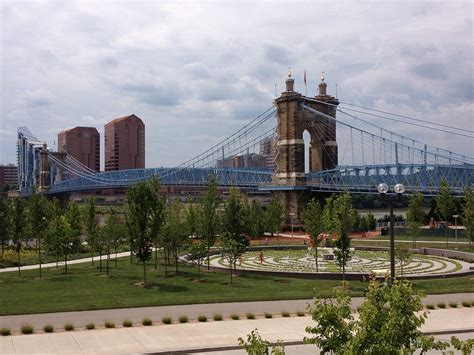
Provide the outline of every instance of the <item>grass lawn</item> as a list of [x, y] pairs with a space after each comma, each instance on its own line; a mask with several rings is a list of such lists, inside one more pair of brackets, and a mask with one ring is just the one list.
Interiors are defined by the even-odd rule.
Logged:
[[[333, 288], [341, 285], [340, 281], [318, 280], [317, 281], [285, 278], [253, 276], [241, 276], [234, 279], [235, 285], [229, 285], [230, 277], [222, 273], [201, 273], [206, 282], [196, 282], [196, 269], [184, 265], [180, 265], [180, 274], [165, 278], [162, 265], [157, 273], [150, 264], [148, 268], [148, 281], [154, 284], [152, 288], [145, 289], [134, 285], [142, 280], [142, 267], [138, 264], [129, 265], [129, 258], [121, 258], [117, 269], [111, 269], [111, 275], [107, 277], [88, 264], [69, 265], [69, 275], [62, 274], [62, 269], [44, 269], [45, 278], [41, 280], [37, 279], [37, 270], [23, 271], [20, 279], [15, 272], [0, 274], [0, 315], [115, 308], [163, 305], [221, 302], [312, 298], [316, 294], [320, 296], [331, 296]], [[430, 293], [474, 292], [473, 276], [441, 280], [417, 281], [416, 287]], [[366, 286], [364, 282], [350, 282], [349, 287], [353, 296], [361, 296]]]

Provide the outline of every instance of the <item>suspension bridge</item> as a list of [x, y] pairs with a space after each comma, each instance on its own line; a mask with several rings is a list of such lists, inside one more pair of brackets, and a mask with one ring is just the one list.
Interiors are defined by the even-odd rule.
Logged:
[[[326, 84], [323, 77], [319, 86], [319, 94], [314, 97], [307, 97], [294, 90], [294, 81], [290, 73], [286, 83], [286, 90], [274, 101], [272, 106], [237, 131], [204, 152], [174, 167], [168, 168], [152, 168], [103, 172], [93, 171], [67, 153], [52, 152], [24, 127], [18, 129], [19, 183], [21, 193], [27, 196], [35, 185], [48, 194], [56, 194], [113, 188], [123, 188], [152, 177], [159, 179], [162, 185], [199, 187], [207, 185], [211, 176], [215, 177], [219, 186], [242, 188], [281, 194], [286, 204], [297, 209], [311, 193], [348, 191], [354, 193], [376, 193], [377, 185], [383, 182], [391, 186], [402, 182], [408, 192], [420, 192], [426, 195], [435, 195], [442, 180], [447, 181], [453, 194], [461, 195], [466, 187], [474, 186], [474, 158], [435, 146], [384, 128], [371, 122], [374, 117], [392, 120], [403, 126], [414, 126], [418, 129], [435, 129], [443, 132], [455, 139], [460, 136], [472, 140], [474, 136], [474, 131], [441, 124], [434, 124], [429, 121], [409, 117], [342, 102], [326, 93]], [[304, 134], [310, 135], [310, 144], [305, 149]], [[267, 155], [262, 157], [262, 144], [267, 146]], [[232, 162], [240, 159], [240, 163], [234, 166]]]

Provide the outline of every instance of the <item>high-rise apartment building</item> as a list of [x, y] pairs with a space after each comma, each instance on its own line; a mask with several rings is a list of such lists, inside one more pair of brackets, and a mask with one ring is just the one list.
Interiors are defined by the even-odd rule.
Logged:
[[18, 169], [16, 165], [12, 164], [7, 164], [9, 165], [0, 165], [0, 189], [2, 189], [7, 185], [11, 188], [18, 186]]
[[260, 142], [260, 156], [262, 156], [264, 160], [264, 167], [267, 169], [274, 171], [276, 168], [275, 157], [276, 159], [276, 140], [273, 138], [267, 138]]
[[83, 164], [89, 168], [96, 171], [100, 171], [100, 135], [96, 128], [92, 127], [76, 127], [63, 130], [58, 134], [58, 150], [66, 152]]
[[105, 125], [105, 171], [145, 168], [145, 126], [142, 120], [134, 114], [115, 119]]

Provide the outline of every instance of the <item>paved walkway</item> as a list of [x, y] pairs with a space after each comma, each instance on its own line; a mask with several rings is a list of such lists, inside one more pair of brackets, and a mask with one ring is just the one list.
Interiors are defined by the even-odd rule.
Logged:
[[[83, 263], [88, 263], [92, 262], [92, 257], [88, 257], [86, 258], [77, 259], [68, 261], [68, 265], [78, 264]], [[0, 273], [7, 272], [17, 272], [19, 267], [8, 267], [6, 268], [0, 268]], [[23, 272], [23, 270], [31, 270], [39, 268], [39, 264], [32, 264], [34, 265], [21, 266], [20, 268]], [[51, 268], [56, 267], [56, 261], [51, 263], [46, 263], [42, 264], [42, 268]], [[127, 252], [118, 253], [117, 256], [118, 258], [127, 256], [131, 255], [129, 251]], [[64, 266], [64, 261], [58, 262], [58, 266]], [[94, 255], [94, 261], [99, 261], [99, 257]], [[110, 254], [111, 259], [115, 259], [115, 254]], [[104, 261], [107, 255], [103, 255], [102, 258]]]
[[[182, 315], [186, 315], [190, 320], [195, 319], [202, 314], [210, 318], [217, 313], [227, 318], [234, 313], [238, 314], [244, 319], [247, 312], [251, 312], [258, 316], [262, 316], [266, 312], [279, 315], [283, 310], [294, 314], [298, 311], [306, 311], [308, 305], [315, 302], [311, 299], [297, 300], [266, 301], [246, 302], [218, 303], [165, 306], [145, 307], [101, 310], [51, 313], [23, 315], [0, 316], [0, 327], [7, 327], [16, 332], [25, 322], [40, 330], [45, 324], [50, 324], [57, 328], [61, 328], [67, 323], [72, 323], [76, 327], [84, 327], [89, 323], [93, 323], [97, 326], [103, 325], [105, 321], [110, 321], [120, 325], [124, 320], [130, 320], [138, 324], [145, 318], [149, 318], [155, 321], [160, 321], [164, 316], [169, 316], [176, 320]], [[429, 295], [423, 299], [424, 304], [444, 302], [447, 306], [450, 302], [456, 302], [460, 305], [462, 301], [474, 301], [474, 293], [459, 293], [453, 294]], [[364, 299], [363, 297], [356, 297], [352, 299], [353, 307], [358, 307]]]
[[[257, 327], [262, 338], [272, 341], [282, 340], [286, 342], [301, 342], [305, 334], [305, 327], [314, 324], [310, 317], [298, 317], [280, 318], [264, 319], [198, 323], [193, 323], [126, 328], [91, 330], [79, 330], [71, 332], [61, 332], [49, 334], [40, 334], [0, 337], [0, 353], [5, 355], [32, 354], [106, 354], [132, 353], [162, 353], [168, 351], [199, 349], [205, 352], [218, 347], [236, 347], [238, 337], [244, 337]], [[422, 326], [422, 331], [430, 333], [454, 333], [469, 330], [474, 336], [474, 308], [460, 308], [430, 311], [426, 323]]]

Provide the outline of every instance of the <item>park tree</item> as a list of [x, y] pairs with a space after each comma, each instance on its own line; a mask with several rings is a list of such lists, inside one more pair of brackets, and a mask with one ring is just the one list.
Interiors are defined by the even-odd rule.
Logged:
[[68, 208], [66, 214], [66, 218], [69, 224], [71, 231], [72, 251], [76, 251], [79, 249], [81, 240], [82, 230], [82, 218], [81, 213], [77, 204], [75, 201], [69, 202]]
[[249, 235], [256, 238], [261, 236], [264, 234], [265, 230], [264, 212], [259, 203], [255, 198], [248, 206], [248, 212], [247, 216], [248, 216], [247, 226], [248, 230], [247, 230]]
[[201, 221], [202, 235], [205, 241], [207, 248], [207, 266], [209, 271], [210, 255], [210, 251], [211, 247], [215, 244], [219, 225], [219, 221], [217, 213], [217, 209], [219, 205], [220, 201], [217, 190], [217, 183], [216, 179], [213, 175], [209, 181], [207, 194], [203, 199], [201, 203], [201, 211], [202, 209]]
[[270, 233], [273, 238], [274, 234], [279, 232], [285, 220], [285, 214], [284, 209], [282, 203], [280, 199], [275, 196], [268, 205], [264, 215], [265, 225], [266, 231]]
[[197, 279], [199, 282], [200, 278], [200, 270], [203, 263], [207, 255], [207, 247], [205, 243], [200, 241], [199, 242], [193, 243], [189, 246], [188, 251], [187, 259], [192, 262], [197, 266]]
[[170, 264], [170, 259], [173, 258], [174, 260], [176, 274], [180, 273], [179, 272], [178, 264], [180, 251], [186, 247], [189, 241], [189, 236], [190, 234], [188, 226], [185, 221], [185, 213], [182, 202], [179, 200], [173, 200], [168, 205], [165, 213], [165, 217], [160, 240], [160, 245], [162, 246], [165, 257], [165, 273], [167, 276], [167, 271], [166, 266]]
[[400, 266], [400, 276], [403, 281], [403, 269], [409, 262], [411, 258], [411, 255], [408, 248], [402, 246], [398, 246], [395, 251], [395, 258], [397, 262]]
[[314, 252], [316, 271], [317, 272], [319, 271], [318, 266], [318, 247], [323, 238], [319, 237], [324, 230], [322, 215], [322, 209], [320, 204], [316, 199], [311, 199], [303, 213], [303, 219], [305, 230], [309, 234], [311, 239]]
[[101, 229], [101, 235], [107, 258], [106, 261], [106, 274], [109, 275], [109, 268], [110, 256], [113, 251], [115, 251], [115, 267], [117, 267], [117, 249], [120, 245], [123, 238], [123, 227], [120, 222], [118, 216], [117, 212], [114, 208], [110, 208], [107, 214], [104, 225]]
[[416, 242], [420, 235], [420, 228], [422, 224], [424, 217], [424, 213], [422, 208], [423, 200], [423, 195], [418, 192], [409, 196], [408, 208], [407, 215], [408, 225], [413, 242], [413, 248], [416, 248]]
[[349, 234], [353, 224], [353, 217], [351, 203], [351, 197], [347, 192], [338, 196], [334, 195], [326, 199], [326, 204], [323, 211], [323, 219], [326, 230], [332, 235], [338, 236], [334, 243], [334, 255], [339, 266], [342, 270], [343, 280], [345, 285], [345, 267], [352, 256], [352, 252], [350, 248], [351, 244], [351, 240]]
[[4, 253], [6, 248], [7, 248], [11, 238], [11, 233], [10, 235], [11, 227], [11, 208], [12, 206], [7, 199], [0, 198], [0, 237], [1, 259], [1, 263], [4, 264]]
[[165, 200], [162, 196], [158, 196], [151, 214], [150, 220], [151, 219], [150, 224], [151, 234], [153, 238], [154, 248], [154, 269], [157, 270], [158, 266], [158, 253], [160, 236], [160, 232], [162, 228], [164, 222], [165, 214]]
[[28, 200], [28, 222], [30, 234], [36, 241], [36, 248], [38, 256], [39, 262], [39, 278], [42, 278], [42, 241], [44, 240], [46, 232], [48, 227], [48, 223], [50, 218], [50, 206], [48, 201], [43, 194], [38, 192], [34, 191], [32, 195]]
[[474, 239], [474, 193], [470, 187], [466, 187], [464, 193], [463, 216], [462, 214], [463, 223], [466, 229], [470, 250]]
[[352, 314], [350, 297], [346, 290], [336, 290], [335, 299], [319, 299], [315, 301], [315, 306], [311, 311], [313, 320], [318, 324], [313, 327], [307, 327], [306, 332], [315, 336], [304, 338], [305, 343], [314, 344], [321, 348], [322, 353], [351, 354], [388, 354], [413, 353], [419, 349], [422, 353], [432, 349], [441, 350], [446, 348], [447, 343], [437, 341], [432, 337], [423, 335], [420, 328], [425, 321], [426, 317], [421, 300], [421, 294], [413, 289], [412, 285], [407, 282], [396, 281], [392, 287], [387, 283], [382, 284], [374, 280], [369, 284], [367, 296], [359, 311], [359, 319], [355, 319]]
[[27, 235], [28, 230], [27, 217], [27, 206], [25, 200], [19, 197], [12, 199], [10, 208], [11, 214], [11, 228], [12, 240], [17, 254], [18, 274], [21, 277], [21, 255], [22, 247]]
[[248, 211], [246, 208], [246, 202], [243, 195], [237, 189], [231, 189], [229, 196], [225, 204], [225, 206], [222, 220], [224, 233], [226, 233], [228, 238], [233, 239], [243, 249], [241, 255], [245, 250], [249, 244], [249, 241], [244, 234], [247, 229], [246, 223], [247, 217], [246, 212]]
[[446, 248], [448, 248], [448, 221], [451, 217], [453, 213], [454, 209], [454, 203], [453, 199], [451, 195], [450, 188], [448, 183], [444, 178], [440, 184], [437, 196], [436, 197], [437, 210], [439, 215], [445, 220], [446, 224], [445, 232], [446, 240]]
[[97, 214], [96, 197], [91, 195], [87, 200], [84, 212], [84, 218], [86, 230], [87, 238], [87, 242], [89, 246], [91, 253], [91, 263], [94, 267], [94, 254], [96, 250], [100, 237], [99, 232], [99, 227], [97, 218]]
[[369, 231], [373, 231], [376, 229], [377, 225], [377, 224], [376, 220], [374, 216], [370, 211], [366, 216], [367, 223], [367, 227]]
[[236, 271], [236, 264], [237, 262], [245, 251], [247, 246], [243, 239], [237, 239], [228, 232], [224, 232], [222, 237], [222, 241], [221, 252], [224, 260], [227, 260], [229, 267], [230, 283], [233, 284], [233, 276]]
[[151, 257], [153, 243], [155, 239], [155, 233], [153, 216], [155, 216], [157, 210], [161, 208], [161, 199], [158, 195], [159, 189], [159, 183], [157, 179], [153, 178], [139, 182], [127, 190], [127, 229], [130, 234], [131, 250], [143, 265], [143, 283], [145, 287], [147, 283], [146, 274], [146, 263]]
[[69, 273], [68, 272], [68, 267], [67, 263], [68, 259], [68, 255], [74, 250], [74, 244], [76, 236], [76, 232], [72, 228], [68, 220], [67, 215], [61, 215], [54, 218], [49, 225], [48, 232], [47, 243], [51, 243], [50, 248], [54, 250], [59, 254], [62, 255], [65, 265], [65, 274]]

